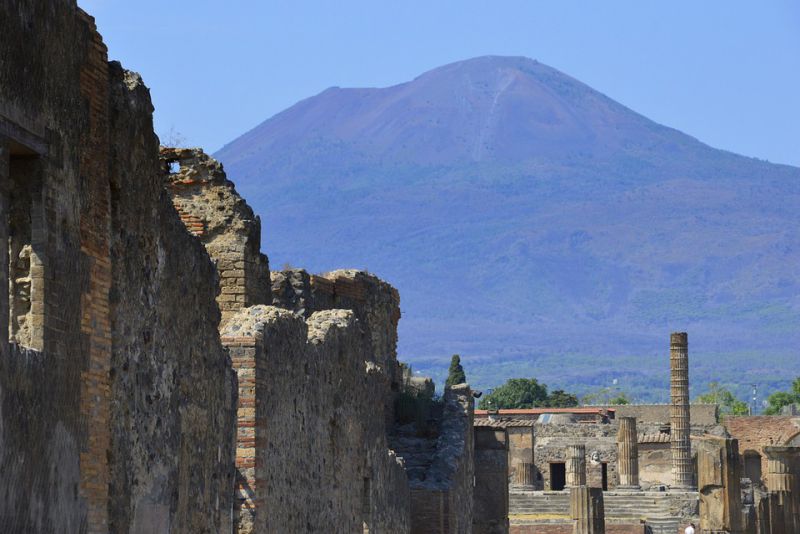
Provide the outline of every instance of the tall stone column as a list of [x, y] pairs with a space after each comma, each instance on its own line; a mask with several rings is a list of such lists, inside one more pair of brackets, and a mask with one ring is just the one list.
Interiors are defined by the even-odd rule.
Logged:
[[636, 421], [635, 417], [621, 417], [619, 420], [619, 428], [617, 437], [618, 461], [618, 468], [619, 482], [618, 489], [629, 490], [639, 490], [638, 449], [638, 439]]
[[573, 534], [605, 534], [604, 507], [603, 493], [601, 488], [590, 488], [583, 485], [570, 488], [570, 515], [573, 522]]
[[671, 404], [670, 409], [672, 468], [673, 482], [672, 487], [678, 489], [692, 489], [693, 484], [690, 430], [689, 386], [688, 365], [688, 338], [686, 333], [672, 333], [670, 341], [671, 392]]
[[576, 445], [571, 445], [567, 447], [566, 476], [566, 487], [586, 486], [586, 476], [585, 445], [581, 444]]

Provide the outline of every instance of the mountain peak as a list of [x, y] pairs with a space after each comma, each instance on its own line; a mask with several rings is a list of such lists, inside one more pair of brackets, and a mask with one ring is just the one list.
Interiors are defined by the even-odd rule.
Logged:
[[[668, 331], [689, 329], [696, 354], [725, 358], [731, 375], [712, 378], [733, 383], [743, 374], [770, 389], [761, 361], [770, 360], [788, 376], [800, 372], [794, 349], [800, 341], [799, 281], [791, 267], [800, 263], [800, 244], [791, 229], [800, 225], [800, 168], [772, 165], [711, 148], [680, 132], [655, 123], [559, 71], [529, 58], [486, 56], [449, 64], [429, 71], [408, 82], [385, 88], [329, 89], [278, 114], [225, 147], [217, 156], [264, 221], [264, 246], [274, 264], [301, 263], [318, 272], [351, 265], [376, 272], [399, 288], [403, 301], [399, 351], [420, 370], [437, 373], [449, 354], [462, 353], [472, 381], [477, 387], [497, 385], [510, 376], [534, 376], [555, 387], [592, 384], [607, 385], [609, 373], [642, 389], [625, 388], [644, 401], [659, 384], [651, 377], [664, 375], [663, 340]], [[705, 365], [694, 376], [695, 383], [708, 382], [713, 366]]]

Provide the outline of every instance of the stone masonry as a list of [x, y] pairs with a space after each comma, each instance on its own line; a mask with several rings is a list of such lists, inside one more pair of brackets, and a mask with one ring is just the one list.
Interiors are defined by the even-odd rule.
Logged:
[[508, 434], [506, 430], [496, 428], [475, 426], [475, 448], [474, 452], [475, 478], [473, 513], [473, 534], [507, 534], [509, 527], [508, 520], [509, 508], [508, 477]]
[[[409, 526], [409, 489], [404, 469], [388, 448], [383, 416], [373, 413], [374, 398], [381, 398], [385, 380], [365, 349], [360, 328], [354, 313], [348, 310], [329, 310], [316, 312], [306, 319], [289, 311], [270, 306], [257, 306], [241, 310], [229, 320], [221, 334], [242, 377], [250, 378], [255, 394], [253, 405], [240, 412], [240, 451], [237, 467], [241, 474], [240, 491], [241, 505], [237, 513], [238, 532], [355, 532], [363, 527], [374, 533], [407, 533]], [[254, 361], [256, 366], [243, 375], [241, 366]], [[242, 439], [243, 430], [251, 437]]]
[[[371, 532], [402, 532], [412, 524], [426, 525], [433, 519], [417, 505], [421, 489], [413, 489], [408, 498], [408, 477], [387, 448], [386, 438], [394, 423], [395, 398], [404, 386], [403, 372], [396, 355], [399, 295], [395, 289], [371, 274], [352, 270], [341, 270], [314, 276], [296, 268], [265, 276], [267, 259], [258, 249], [260, 222], [224, 175], [221, 165], [197, 149], [161, 148], [162, 172], [174, 205], [187, 229], [204, 244], [219, 270], [222, 343], [229, 349], [240, 381], [236, 441], [236, 524], [239, 532], [280, 532], [310, 524], [338, 526], [344, 532], [360, 521]], [[430, 474], [438, 481], [435, 490], [446, 505], [439, 508], [440, 519], [452, 525], [450, 533], [471, 526], [472, 489], [472, 425], [457, 422], [472, 411], [470, 390], [446, 393], [441, 430], [445, 432]], [[295, 321], [306, 322], [310, 333], [314, 319], [347, 312], [349, 318], [339, 326], [348, 342], [338, 347], [338, 357], [321, 356], [335, 350], [302, 338], [302, 326], [288, 327]], [[299, 460], [290, 455], [303, 451], [306, 460], [315, 449], [322, 464], [311, 479], [294, 473], [286, 486], [273, 481], [286, 473], [285, 461], [300, 468]], [[337, 362], [323, 375], [311, 372], [294, 376], [286, 365], [306, 361], [305, 367], [312, 370], [317, 357]], [[331, 409], [336, 413], [337, 427], [349, 429], [343, 434], [305, 423], [312, 415], [324, 418]], [[290, 422], [299, 411], [305, 414], [298, 427], [276, 432], [275, 413]], [[343, 442], [342, 449], [316, 450], [324, 440]], [[343, 488], [362, 487], [357, 501], [341, 494]], [[309, 503], [327, 507], [329, 514], [310, 516]], [[292, 403], [280, 403], [273, 396], [284, 387]], [[366, 449], [358, 454], [356, 444], [344, 438], [366, 440]], [[318, 403], [310, 406], [309, 390], [322, 396]], [[325, 469], [330, 463], [341, 466], [333, 474]], [[330, 388], [345, 388], [350, 396]]]
[[220, 163], [206, 155], [201, 149], [186, 149], [162, 147], [160, 153], [167, 184], [175, 208], [189, 231], [200, 239], [216, 265], [219, 276], [220, 291], [217, 298], [222, 314], [223, 323], [234, 313], [241, 308], [254, 305], [271, 303], [269, 266], [267, 257], [260, 252], [261, 236], [261, 226], [260, 219], [235, 189], [233, 183], [228, 180]]
[[11, 0], [0, 4], [0, 51], [0, 239], [11, 246], [0, 246], [0, 276], [10, 291], [0, 291], [0, 315], [9, 318], [8, 335], [0, 337], [0, 522], [4, 532], [152, 533], [175, 532], [218, 532], [228, 530], [232, 498], [235, 377], [227, 354], [218, 340], [215, 272], [204, 249], [188, 235], [163, 191], [149, 94], [139, 77], [111, 61], [93, 20], [69, 0], [46, 2]]

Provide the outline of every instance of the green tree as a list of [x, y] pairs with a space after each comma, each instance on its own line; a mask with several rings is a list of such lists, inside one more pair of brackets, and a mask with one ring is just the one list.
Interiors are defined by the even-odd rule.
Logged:
[[774, 393], [768, 397], [768, 404], [769, 404], [764, 413], [767, 415], [776, 415], [780, 413], [783, 407], [793, 404], [800, 404], [800, 377], [798, 377], [793, 381], [791, 391], [787, 392], [778, 392]]
[[609, 400], [609, 404], [614, 405], [626, 405], [630, 404], [630, 400], [625, 392], [621, 392], [615, 397]]
[[456, 354], [452, 356], [448, 374], [445, 384], [446, 386], [450, 386], [467, 382], [464, 370], [460, 362], [460, 355]]
[[720, 413], [731, 415], [747, 415], [749, 411], [747, 403], [738, 399], [727, 389], [716, 382], [711, 382], [708, 386], [708, 392], [696, 397], [694, 403], [718, 404], [720, 407]]
[[578, 399], [576, 395], [568, 393], [560, 389], [551, 392], [548, 396], [546, 404], [547, 407], [562, 407], [562, 408], [578, 406]]
[[548, 399], [547, 389], [545, 385], [538, 383], [537, 379], [515, 378], [511, 378], [504, 384], [496, 389], [489, 395], [484, 396], [480, 402], [480, 408], [487, 409], [523, 409], [544, 406]]
[[619, 405], [630, 404], [631, 400], [629, 396], [624, 392], [619, 391], [616, 387], [601, 387], [582, 396], [581, 400], [581, 404], [586, 405]]

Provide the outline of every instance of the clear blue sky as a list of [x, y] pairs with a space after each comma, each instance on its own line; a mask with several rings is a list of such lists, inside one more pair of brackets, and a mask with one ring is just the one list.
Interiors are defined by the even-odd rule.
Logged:
[[683, 131], [715, 147], [800, 167], [800, 3], [796, 0], [615, 1], [471, 0], [402, 1], [206, 0], [79, 0], [79, 4], [95, 17], [113, 58], [141, 73], [151, 90], [156, 110], [156, 130], [163, 138], [174, 128], [192, 145], [202, 146], [211, 152], [283, 109], [330, 86], [381, 87], [406, 81], [425, 71], [450, 62], [486, 54], [528, 56], [563, 71], [650, 118]]

